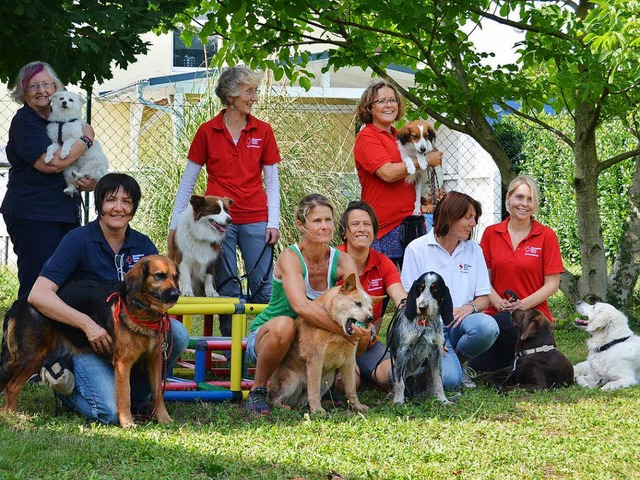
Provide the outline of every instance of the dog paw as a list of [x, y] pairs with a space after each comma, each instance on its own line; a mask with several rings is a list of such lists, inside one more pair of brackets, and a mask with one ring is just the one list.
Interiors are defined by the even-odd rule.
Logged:
[[181, 294], [181, 296], [188, 297], [194, 297], [194, 294], [192, 289], [186, 289], [180, 288]]
[[405, 161], [405, 163], [407, 170], [407, 174], [410, 175], [414, 174], [416, 172], [416, 168], [413, 162], [411, 161]]
[[205, 288], [205, 296], [208, 297], [219, 297], [219, 295], [216, 290], [212, 287], [209, 287]]
[[354, 404], [350, 404], [350, 406], [353, 410], [357, 412], [364, 413], [368, 411], [369, 409], [369, 407], [363, 404], [359, 403], [352, 403]]
[[167, 424], [172, 422], [171, 418], [167, 412], [162, 412], [158, 411], [156, 414], [156, 419], [158, 424]]
[[71, 185], [64, 189], [63, 193], [71, 197], [73, 197], [77, 191], [76, 187], [72, 185]]
[[310, 414], [313, 415], [323, 416], [327, 415], [327, 412], [321, 407], [318, 407], [314, 408], [310, 408]]
[[420, 169], [426, 171], [426, 170], [428, 166], [428, 161], [426, 155], [422, 154], [418, 154], [417, 157], [418, 162]]

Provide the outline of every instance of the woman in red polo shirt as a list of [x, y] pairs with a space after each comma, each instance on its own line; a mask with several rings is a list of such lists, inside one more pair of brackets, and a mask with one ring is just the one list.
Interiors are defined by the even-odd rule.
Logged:
[[[511, 322], [510, 313], [515, 310], [535, 308], [543, 313], [552, 321], [554, 320], [546, 300], [559, 289], [560, 276], [564, 271], [558, 239], [554, 231], [536, 221], [534, 215], [539, 206], [539, 189], [534, 179], [527, 175], [519, 175], [509, 185], [505, 203], [510, 215], [507, 219], [486, 229], [480, 242], [489, 271], [492, 289], [489, 299], [490, 303], [485, 313], [493, 315], [500, 328], [499, 337], [489, 350], [469, 362], [471, 367], [477, 370], [492, 371], [505, 367], [513, 363], [518, 332]], [[515, 300], [507, 290], [515, 294]]]
[[[244, 67], [235, 67], [225, 70], [219, 77], [215, 91], [224, 108], [216, 117], [200, 126], [192, 142], [188, 155], [188, 161], [176, 197], [169, 232], [168, 242], [172, 242], [178, 216], [187, 206], [200, 171], [205, 165], [207, 174], [206, 194], [231, 198], [233, 202], [230, 208], [233, 223], [227, 231], [222, 248], [223, 259], [216, 264], [216, 283], [218, 292], [224, 296], [238, 297], [241, 293], [239, 284], [232, 279], [237, 279], [236, 246], [240, 249], [246, 270], [250, 272], [248, 280], [251, 301], [255, 303], [268, 303], [271, 291], [272, 250], [279, 238], [280, 197], [277, 165], [281, 159], [272, 128], [266, 123], [251, 115], [252, 108], [258, 98], [258, 88], [263, 75]], [[221, 333], [227, 336], [231, 334], [230, 315], [220, 316]]]
[[[351, 201], [339, 221], [339, 232], [344, 243], [337, 248], [348, 253], [355, 261], [362, 286], [369, 295], [376, 296], [388, 295], [397, 306], [407, 295], [401, 283], [398, 270], [391, 260], [382, 254], [370, 248], [373, 240], [378, 232], [378, 221], [372, 208], [366, 203], [362, 201]], [[390, 356], [385, 347], [376, 337], [376, 341], [372, 341], [368, 347], [357, 359], [360, 377], [365, 378], [375, 383], [380, 389], [389, 390], [389, 374], [391, 366]], [[373, 323], [377, 333], [381, 330], [383, 310], [382, 302], [378, 302], [373, 307]]]
[[[401, 242], [401, 222], [413, 213], [415, 198], [414, 186], [405, 182], [407, 170], [399, 151], [396, 138], [397, 131], [392, 124], [404, 115], [404, 108], [400, 95], [392, 84], [381, 81], [368, 87], [362, 94], [356, 115], [356, 120], [364, 125], [356, 137], [354, 148], [354, 156], [356, 167], [362, 190], [361, 199], [369, 204], [377, 215], [380, 228], [372, 245], [374, 249], [384, 254], [401, 267], [404, 251]], [[442, 152], [434, 151], [428, 153], [429, 163], [434, 164], [442, 160]]]

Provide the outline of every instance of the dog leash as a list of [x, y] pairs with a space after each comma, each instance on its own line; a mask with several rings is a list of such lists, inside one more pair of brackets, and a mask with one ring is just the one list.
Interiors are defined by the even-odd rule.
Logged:
[[[265, 242], [265, 244], [256, 262], [249, 272], [239, 278], [237, 275], [231, 275], [231, 271], [232, 271], [230, 263], [225, 254], [223, 249], [219, 250], [227, 271], [230, 275], [227, 279], [216, 286], [218, 290], [231, 281], [240, 286], [242, 296], [242, 281], [249, 278], [250, 275], [254, 272], [268, 248], [269, 244]], [[247, 282], [247, 300], [250, 301], [254, 299], [262, 289], [264, 285], [268, 283], [271, 276], [271, 272], [273, 267], [274, 250], [272, 247], [271, 252], [271, 259], [269, 264], [269, 268], [261, 280], [259, 286], [255, 292], [250, 292], [248, 281]]]

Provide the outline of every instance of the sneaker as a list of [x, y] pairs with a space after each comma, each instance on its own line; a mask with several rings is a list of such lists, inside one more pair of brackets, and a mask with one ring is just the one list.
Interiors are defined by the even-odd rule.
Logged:
[[476, 385], [472, 378], [476, 378], [476, 372], [472, 368], [465, 364], [462, 368], [462, 384], [464, 388], [476, 388]]
[[262, 415], [268, 415], [271, 411], [267, 402], [267, 387], [257, 387], [250, 391], [247, 397], [246, 402], [246, 407], [249, 412], [253, 414]]
[[39, 375], [43, 383], [62, 395], [69, 396], [73, 392], [75, 385], [75, 381], [71, 362], [71, 368], [68, 368], [71, 361], [70, 357], [64, 357], [53, 363], [45, 363], [41, 368]]

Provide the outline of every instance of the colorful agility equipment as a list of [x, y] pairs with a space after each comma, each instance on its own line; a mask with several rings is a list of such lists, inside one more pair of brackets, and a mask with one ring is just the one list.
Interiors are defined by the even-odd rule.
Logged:
[[[245, 346], [243, 339], [246, 334], [246, 316], [260, 313], [267, 305], [242, 303], [239, 299], [219, 297], [215, 298], [197, 297], [185, 298], [181, 297], [176, 305], [169, 310], [169, 315], [197, 315], [232, 314], [232, 338], [207, 336], [199, 337], [194, 337], [190, 340], [189, 347], [195, 349], [194, 379], [192, 382], [177, 378], [170, 378], [165, 388], [165, 401], [241, 401], [246, 395], [250, 385], [242, 381], [242, 373], [243, 367], [242, 356]], [[223, 383], [205, 382], [206, 373], [210, 366], [211, 350], [230, 350], [230, 380], [226, 389]]]

